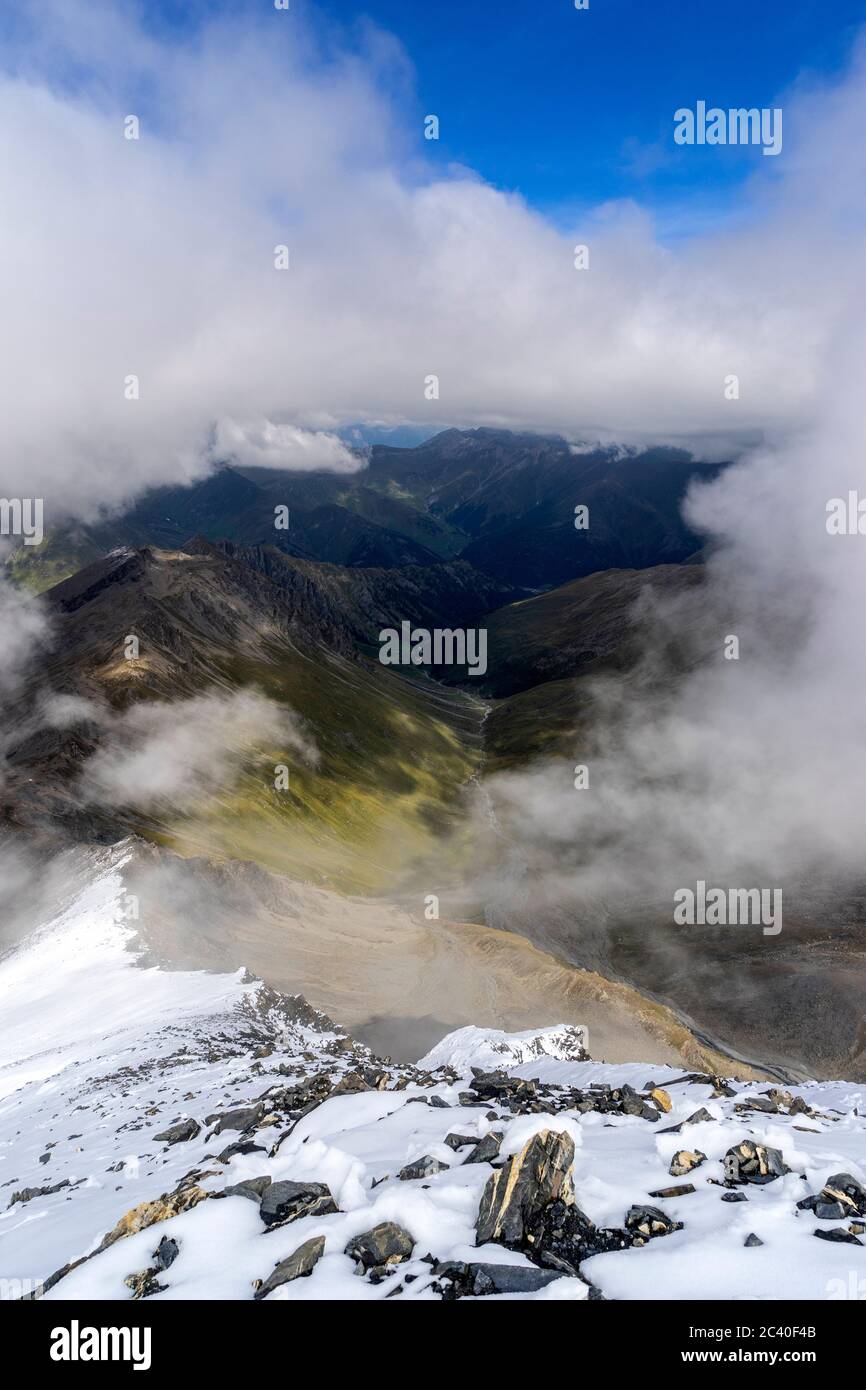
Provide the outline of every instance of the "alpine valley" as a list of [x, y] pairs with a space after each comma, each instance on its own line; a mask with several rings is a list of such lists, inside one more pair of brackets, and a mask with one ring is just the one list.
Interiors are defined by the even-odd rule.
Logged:
[[[560, 795], [591, 796], [594, 759], [617, 742], [620, 703], [673, 699], [682, 680], [707, 665], [704, 540], [684, 520], [683, 499], [725, 468], [674, 449], [577, 446], [557, 437], [452, 428], [414, 447], [371, 446], [352, 472], [291, 472], [223, 463], [200, 482], [145, 493], [125, 513], [75, 521], [46, 514], [46, 537], [7, 556], [5, 584], [33, 634], [25, 664], [3, 685], [0, 973], [0, 1279], [20, 1296], [53, 1299], [599, 1299], [715, 1298], [825, 1297], [865, 1232], [866, 934], [861, 886], [788, 875], [781, 932], [676, 922], [674, 892], [724, 874], [725, 862], [690, 864], [684, 878], [631, 881], [630, 866], [585, 891], [589, 838], [541, 847], [526, 821], [538, 769]], [[382, 659], [383, 633], [433, 633], [431, 664]], [[482, 647], [454, 644], [453, 634], [484, 634]], [[779, 882], [758, 863], [754, 883]]]

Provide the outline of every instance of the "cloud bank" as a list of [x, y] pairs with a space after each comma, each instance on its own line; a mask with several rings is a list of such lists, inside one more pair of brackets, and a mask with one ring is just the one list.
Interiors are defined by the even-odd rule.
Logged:
[[[614, 919], [649, 920], [649, 910], [672, 911], [673, 893], [701, 878], [722, 886], [793, 889], [792, 916], [818, 904], [825, 908], [863, 890], [866, 812], [866, 718], [863, 707], [866, 661], [861, 619], [866, 590], [866, 534], [830, 535], [826, 528], [827, 499], [845, 496], [862, 470], [862, 404], [866, 383], [863, 354], [854, 349], [866, 330], [866, 294], [852, 289], [849, 323], [823, 381], [823, 407], [812, 428], [784, 447], [763, 447], [689, 495], [688, 520], [711, 541], [704, 584], [675, 597], [657, 597], [640, 608], [641, 659], [636, 670], [576, 686], [575, 707], [589, 731], [569, 762], [550, 760], [488, 780], [480, 813], [488, 820], [491, 809], [511, 849], [510, 874], [484, 883], [493, 920], [506, 920], [517, 890], [538, 909], [540, 896], [571, 914], [573, 941], [610, 912]], [[575, 790], [572, 762], [589, 767], [589, 788]], [[738, 660], [724, 656], [731, 635], [739, 640]]]
[[[168, 48], [142, 32], [124, 9], [59, 2], [28, 5], [30, 68], [11, 45], [0, 81], [0, 152], [10, 210], [0, 231], [0, 283], [6, 327], [0, 370], [8, 405], [0, 414], [4, 493], [45, 496], [47, 516], [121, 503], [147, 484], [193, 477], [211, 466], [214, 444], [245, 462], [347, 464], [334, 430], [347, 421], [494, 423], [620, 438], [765, 439], [688, 507], [715, 547], [698, 610], [661, 610], [647, 627], [646, 664], [630, 690], [600, 688], [591, 793], [576, 794], [558, 769], [536, 768], [493, 785], [504, 819], [569, 891], [596, 893], [624, 877], [635, 891], [689, 881], [695, 871], [850, 874], [860, 869], [866, 806], [866, 729], [861, 711], [866, 645], [861, 641], [865, 541], [826, 535], [825, 500], [856, 487], [863, 474], [866, 63], [860, 47], [839, 83], [785, 96], [785, 151], [758, 162], [747, 218], [669, 249], [656, 238], [651, 218], [632, 204], [595, 209], [566, 232], [465, 170], [440, 169], [413, 113], [404, 57], [380, 34], [355, 49], [325, 46], [292, 15], [212, 23], [185, 44]], [[654, 642], [682, 629], [693, 633], [702, 660], [661, 691], [655, 680]], [[172, 732], [141, 717], [142, 786], [166, 795], [160, 742]], [[120, 748], [96, 769], [102, 796], [126, 796], [132, 755]], [[731, 631], [740, 637], [740, 662], [722, 664], [722, 642]], [[140, 139], [124, 139], [124, 118], [139, 113]], [[589, 246], [589, 269], [574, 269], [575, 244]], [[439, 377], [439, 400], [425, 398], [428, 376]], [[289, 247], [289, 270], [274, 263], [280, 246]], [[725, 381], [738, 377], [739, 397], [725, 398]], [[126, 399], [127, 377], [138, 377], [138, 398]]]
[[363, 457], [349, 449], [336, 434], [323, 431], [309, 431], [287, 424], [278, 424], [266, 419], [243, 424], [225, 419], [218, 422], [214, 435], [213, 452], [218, 456], [239, 465], [298, 471], [324, 470], [338, 472], [355, 472], [363, 466]]
[[[165, 806], [174, 813], [195, 808], [205, 798], [230, 789], [246, 763], [272, 749], [314, 763], [319, 755], [292, 713], [254, 690], [242, 690], [229, 695], [207, 694], [177, 701], [133, 705], [122, 713], [94, 709], [91, 714], [104, 728], [100, 748], [86, 761], [81, 778], [81, 795], [86, 802], [115, 807], [129, 807], [147, 811]], [[81, 709], [60, 711], [60, 717], [81, 717]]]
[[[0, 292], [4, 306], [0, 454], [5, 495], [45, 496], [46, 521], [122, 504], [147, 485], [195, 478], [212, 466], [215, 447], [267, 466], [349, 467], [333, 431], [350, 421], [503, 424], [582, 435], [594, 431], [647, 438], [741, 437], [798, 426], [812, 417], [822, 358], [847, 312], [850, 283], [863, 275], [863, 249], [851, 232], [850, 214], [862, 176], [863, 74], [861, 58], [841, 88], [786, 103], [784, 153], [757, 170], [749, 215], [738, 229], [703, 236], [671, 250], [657, 241], [651, 218], [632, 204], [597, 208], [563, 232], [517, 197], [494, 189], [466, 170], [443, 169], [417, 115], [406, 57], [391, 39], [369, 28], [350, 42], [307, 23], [302, 14], [244, 10], [165, 43], [141, 27], [130, 8], [100, 0], [26, 0], [0, 59], [0, 144], [6, 212], [0, 232]], [[575, 244], [589, 246], [589, 269], [575, 270]], [[725, 400], [724, 381], [739, 376], [740, 399]], [[439, 377], [439, 399], [426, 399], [425, 380]], [[139, 139], [126, 139], [131, 114]]]

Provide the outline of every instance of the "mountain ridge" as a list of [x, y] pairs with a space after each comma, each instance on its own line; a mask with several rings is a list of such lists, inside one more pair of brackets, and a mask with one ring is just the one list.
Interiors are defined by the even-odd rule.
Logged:
[[[38, 589], [65, 577], [118, 544], [176, 549], [195, 534], [244, 546], [270, 543], [299, 558], [370, 568], [436, 563], [461, 558], [513, 588], [545, 589], [606, 567], [639, 568], [690, 559], [703, 543], [683, 522], [679, 509], [688, 486], [696, 479], [712, 479], [723, 465], [701, 463], [679, 449], [657, 448], [630, 453], [606, 446], [579, 453], [562, 438], [493, 430], [448, 430], [412, 448], [374, 444], [366, 464], [350, 474], [245, 468], [227, 460], [204, 478], [185, 487], [164, 487], [143, 495], [121, 516], [55, 525], [40, 547], [18, 547], [6, 568], [16, 581]], [[575, 506], [590, 506], [590, 529], [574, 531]], [[276, 509], [289, 509], [287, 529], [275, 529]]]

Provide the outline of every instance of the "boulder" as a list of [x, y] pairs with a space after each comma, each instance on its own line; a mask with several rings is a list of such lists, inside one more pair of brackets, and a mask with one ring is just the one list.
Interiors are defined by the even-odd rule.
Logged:
[[524, 1294], [534, 1292], [563, 1277], [559, 1271], [545, 1270], [533, 1266], [505, 1265], [451, 1261], [434, 1266], [434, 1272], [445, 1301], [453, 1301], [465, 1297], [479, 1297], [497, 1294]]
[[493, 1131], [477, 1142], [473, 1150], [465, 1159], [465, 1164], [491, 1162], [498, 1157], [504, 1134], [499, 1131]]
[[213, 1198], [226, 1198], [232, 1196], [241, 1196], [260, 1204], [263, 1196], [268, 1187], [273, 1183], [270, 1175], [262, 1175], [230, 1185], [221, 1190], [212, 1194]]
[[201, 1127], [195, 1119], [189, 1118], [180, 1121], [154, 1136], [155, 1140], [164, 1142], [170, 1145], [190, 1141], [199, 1134]]
[[111, 1231], [106, 1234], [98, 1248], [97, 1253], [119, 1240], [191, 1209], [211, 1195], [199, 1186], [193, 1185], [177, 1189], [172, 1194], [164, 1194], [155, 1200], [141, 1203], [124, 1214]]
[[839, 1173], [831, 1176], [819, 1194], [805, 1198], [797, 1203], [798, 1208], [813, 1211], [818, 1219], [843, 1219], [866, 1214], [866, 1190], [858, 1179], [847, 1173]]
[[413, 1180], [431, 1176], [441, 1171], [447, 1170], [449, 1165], [430, 1155], [425, 1155], [401, 1169], [398, 1175], [399, 1179], [403, 1181]]
[[754, 1142], [750, 1140], [746, 1140], [728, 1150], [723, 1161], [726, 1181], [733, 1184], [765, 1184], [786, 1174], [789, 1170], [785, 1164], [780, 1151]]
[[410, 1258], [414, 1247], [414, 1239], [405, 1229], [392, 1222], [383, 1222], [370, 1230], [355, 1237], [346, 1244], [344, 1253], [355, 1260], [361, 1272], [382, 1267], [390, 1267], [403, 1262]]
[[452, 1132], [445, 1136], [444, 1144], [455, 1151], [465, 1146], [478, 1144], [479, 1140], [478, 1135], [465, 1135]]
[[624, 1094], [621, 1103], [621, 1110], [623, 1114], [636, 1116], [652, 1122], [657, 1122], [660, 1117], [660, 1112], [656, 1106], [650, 1104], [642, 1097], [636, 1093]]
[[228, 1164], [235, 1155], [247, 1155], [254, 1152], [267, 1153], [266, 1146], [256, 1144], [250, 1141], [238, 1141], [224, 1148], [217, 1156], [218, 1161], [224, 1164]]
[[172, 1265], [179, 1255], [179, 1246], [177, 1241], [167, 1236], [163, 1236], [156, 1250], [151, 1253], [157, 1269], [161, 1271], [166, 1270]]
[[264, 1107], [261, 1103], [256, 1105], [236, 1108], [221, 1114], [216, 1114], [206, 1117], [206, 1124], [215, 1123], [214, 1133], [218, 1134], [228, 1130], [245, 1132], [254, 1128], [264, 1113]]
[[296, 1279], [309, 1276], [322, 1256], [325, 1246], [325, 1236], [316, 1236], [305, 1242], [291, 1255], [277, 1265], [267, 1279], [259, 1284], [253, 1296], [257, 1300], [263, 1299], [275, 1289]]
[[682, 1122], [682, 1127], [685, 1127], [704, 1122], [715, 1122], [715, 1117], [707, 1111], [705, 1107], [701, 1107]]
[[681, 1177], [692, 1171], [706, 1161], [706, 1155], [701, 1151], [680, 1150], [675, 1153], [671, 1161], [669, 1172], [672, 1176]]
[[124, 1278], [123, 1282], [126, 1287], [130, 1289], [132, 1298], [135, 1301], [152, 1296], [164, 1291], [168, 1286], [159, 1284], [156, 1277], [160, 1271], [156, 1268], [148, 1268], [128, 1275]]
[[672, 1101], [667, 1091], [660, 1087], [655, 1087], [649, 1092], [649, 1098], [659, 1107], [657, 1108], [667, 1114], [672, 1108]]
[[634, 1243], [632, 1235], [622, 1230], [597, 1227], [574, 1202], [568, 1203], [558, 1199], [548, 1205], [530, 1221], [522, 1249], [534, 1263], [571, 1275], [579, 1275], [581, 1262], [592, 1255], [625, 1249]]
[[625, 1226], [627, 1231], [631, 1233], [635, 1244], [640, 1244], [649, 1239], [670, 1234], [683, 1228], [683, 1223], [674, 1221], [658, 1208], [647, 1205], [635, 1205], [630, 1208], [626, 1216]]
[[774, 1114], [779, 1113], [779, 1106], [769, 1096], [753, 1095], [736, 1103], [734, 1107], [735, 1112], [754, 1111], [759, 1111], [763, 1113]]
[[327, 1185], [311, 1182], [278, 1181], [270, 1183], [262, 1192], [260, 1214], [266, 1226], [284, 1225], [306, 1216], [321, 1216], [337, 1213], [338, 1208]]
[[38, 1187], [23, 1188], [12, 1193], [8, 1206], [11, 1207], [17, 1203], [26, 1203], [37, 1197], [53, 1194], [72, 1185], [68, 1177], [55, 1184]]
[[502, 1100], [517, 1107], [534, 1100], [537, 1095], [537, 1084], [533, 1081], [512, 1076], [501, 1070], [488, 1072], [472, 1067], [473, 1079], [470, 1083], [470, 1089], [474, 1096], [474, 1100]]
[[524, 1242], [528, 1228], [545, 1207], [558, 1200], [568, 1205], [574, 1202], [571, 1172], [574, 1155], [574, 1144], [568, 1133], [545, 1130], [529, 1139], [520, 1152], [509, 1159], [502, 1168], [492, 1174], [482, 1195], [476, 1227], [478, 1245], [494, 1241], [517, 1248]]

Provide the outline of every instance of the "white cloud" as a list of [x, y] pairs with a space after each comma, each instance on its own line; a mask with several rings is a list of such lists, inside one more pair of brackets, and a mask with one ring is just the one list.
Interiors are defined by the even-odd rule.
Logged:
[[347, 447], [338, 435], [324, 431], [303, 430], [290, 424], [280, 424], [264, 419], [244, 424], [223, 418], [217, 425], [214, 435], [213, 452], [216, 457], [234, 462], [240, 465], [299, 471], [324, 470], [340, 472], [353, 472], [364, 466], [364, 459]]
[[319, 755], [292, 712], [253, 690], [242, 690], [230, 695], [206, 694], [178, 701], [137, 704], [122, 712], [102, 711], [103, 736], [100, 746], [83, 767], [81, 789], [84, 800], [111, 806], [126, 806], [147, 810], [166, 805], [176, 812], [194, 807], [203, 798], [229, 789], [245, 765], [269, 752], [315, 764]]
[[0, 580], [0, 647], [2, 654], [0, 661], [0, 694], [5, 700], [14, 696], [39, 652], [49, 641], [50, 625], [44, 609], [34, 597], [27, 592], [14, 589], [6, 580]]
[[[866, 376], [861, 345], [866, 293], [852, 288], [849, 324], [821, 382], [822, 408], [811, 430], [787, 444], [756, 449], [712, 483], [694, 489], [686, 508], [690, 521], [712, 541], [703, 584], [678, 596], [639, 604], [642, 658], [636, 671], [583, 684], [574, 701], [583, 731], [571, 761], [550, 760], [488, 780], [484, 791], [513, 850], [511, 869], [486, 883], [488, 900], [506, 910], [518, 880], [543, 921], [542, 898], [567, 907], [582, 944], [589, 920], [630, 903], [631, 916], [672, 901], [675, 889], [702, 879], [725, 886], [795, 888], [792, 909], [803, 906], [803, 890], [822, 895], [823, 907], [863, 882], [863, 827], [866, 822], [866, 721], [863, 714], [866, 656], [862, 627], [866, 585], [866, 535], [830, 536], [826, 529], [826, 505], [862, 480], [862, 408]], [[589, 766], [589, 789], [573, 788], [571, 762]], [[739, 639], [739, 660], [724, 659], [727, 636]]]
[[[709, 649], [730, 629], [741, 633], [741, 662], [686, 675], [678, 697], [617, 704], [611, 691], [591, 799], [555, 790], [543, 769], [496, 786], [518, 820], [525, 845], [574, 844], [571, 871], [583, 885], [626, 871], [635, 885], [661, 881], [715, 853], [731, 865], [751, 856], [780, 871], [809, 859], [829, 869], [859, 869], [858, 828], [866, 819], [862, 541], [826, 536], [824, 501], [862, 483], [866, 256], [866, 81], [862, 49], [838, 84], [785, 98], [785, 149], [777, 160], [758, 160], [748, 216], [671, 248], [658, 243], [650, 217], [629, 204], [599, 209], [565, 235], [527, 205], [465, 173], [441, 171], [399, 102], [388, 106], [397, 50], [377, 40], [361, 53], [323, 56], [295, 19], [285, 47], [271, 21], [212, 26], [195, 45], [167, 48], [141, 34], [122, 11], [72, 1], [25, 6], [41, 38], [29, 71], [11, 46], [0, 82], [0, 147], [6, 212], [0, 231], [0, 294], [4, 307], [0, 433], [4, 495], [44, 496], [46, 515], [123, 501], [147, 483], [190, 477], [209, 466], [207, 444], [218, 421], [283, 423], [240, 427], [236, 448], [277, 458], [287, 440], [296, 454], [323, 445], [338, 424], [356, 420], [487, 423], [562, 430], [571, 437], [714, 439], [764, 435], [768, 443], [693, 502], [693, 514], [718, 544], [700, 609], [657, 617], [697, 624]], [[132, 752], [116, 744], [95, 770], [105, 795], [175, 794], [170, 720], [143, 711]], [[185, 779], [201, 775], [190, 726], [178, 726], [176, 755]], [[123, 140], [123, 116], [141, 104], [141, 141]], [[139, 401], [123, 400], [123, 379], [134, 372], [142, 382]], [[575, 242], [590, 244], [590, 270], [572, 268]], [[274, 269], [274, 246], [290, 245], [291, 270]], [[424, 378], [439, 375], [440, 401], [424, 401]], [[93, 81], [72, 88], [67, 73], [91, 69]], [[739, 400], [723, 397], [728, 375], [740, 378]]]
[[[812, 415], [821, 361], [864, 269], [862, 245], [849, 233], [851, 211], [862, 204], [863, 67], [834, 93], [787, 108], [785, 152], [756, 174], [752, 216], [740, 225], [667, 249], [656, 241], [651, 220], [631, 204], [600, 208], [565, 235], [517, 197], [497, 191], [467, 172], [441, 170], [406, 95], [406, 63], [397, 46], [369, 29], [364, 47], [342, 53], [318, 47], [300, 15], [248, 14], [234, 22], [215, 19], [194, 39], [163, 43], [139, 30], [127, 7], [70, 0], [28, 0], [22, 13], [33, 28], [24, 50], [8, 43], [0, 83], [0, 144], [6, 213], [0, 232], [0, 292], [4, 306], [0, 440], [6, 494], [45, 496], [46, 525], [64, 509], [87, 516], [97, 505], [120, 503], [148, 484], [198, 476], [211, 465], [208, 443], [219, 420], [240, 422], [247, 451], [280, 458], [287, 429], [326, 431], [355, 420], [505, 424], [586, 436], [594, 431], [655, 437], [743, 434], [798, 425]], [[299, 434], [288, 451], [296, 458], [333, 449], [338, 468], [347, 462], [333, 444], [304, 447]], [[591, 246], [590, 270], [573, 269], [575, 242]], [[740, 375], [740, 401], [724, 400], [724, 377]], [[423, 384], [430, 373], [440, 378], [440, 400], [425, 401]], [[124, 139], [124, 117], [139, 115], [141, 139]], [[274, 248], [289, 245], [291, 269], [274, 269]], [[140, 399], [125, 400], [124, 381], [139, 377]]]

